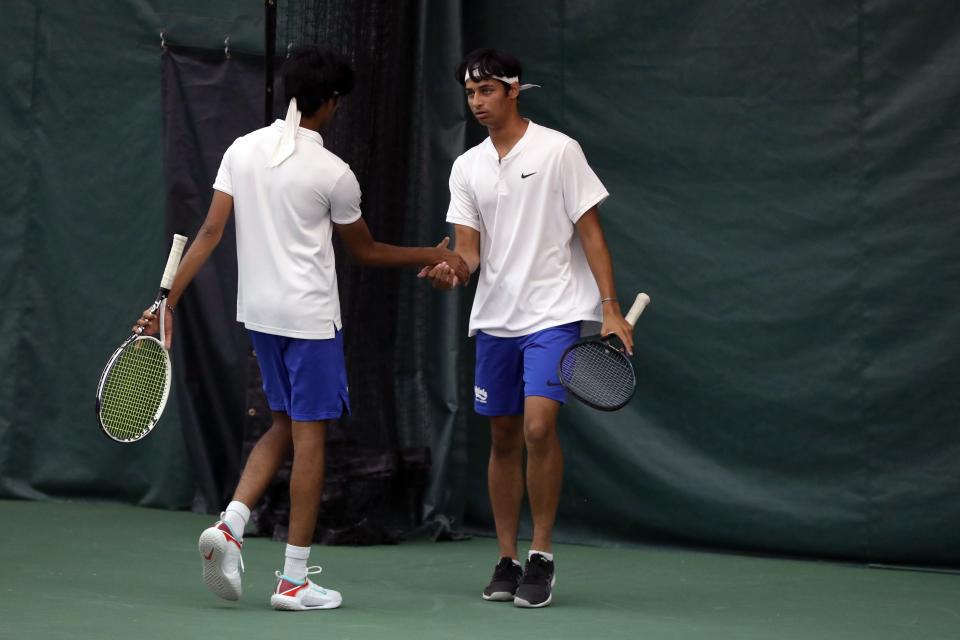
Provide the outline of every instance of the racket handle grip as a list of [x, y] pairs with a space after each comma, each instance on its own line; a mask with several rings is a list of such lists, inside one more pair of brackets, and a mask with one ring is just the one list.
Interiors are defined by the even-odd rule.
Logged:
[[639, 293], [625, 318], [628, 323], [632, 326], [634, 326], [646, 307], [650, 302], [650, 298], [648, 294], [644, 293]]
[[161, 282], [160, 288], [167, 291], [171, 289], [175, 276], [177, 272], [187, 238], [184, 235], [174, 234], [173, 241]]

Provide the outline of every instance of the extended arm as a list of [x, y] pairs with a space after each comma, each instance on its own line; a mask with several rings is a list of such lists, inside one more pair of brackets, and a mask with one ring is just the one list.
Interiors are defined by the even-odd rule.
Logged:
[[458, 275], [468, 278], [470, 273], [465, 262], [455, 253], [446, 248], [450, 238], [446, 238], [436, 247], [402, 247], [375, 241], [364, 221], [361, 217], [353, 223], [335, 226], [352, 258], [358, 264], [374, 266], [410, 266], [435, 265], [441, 263], [448, 263]]

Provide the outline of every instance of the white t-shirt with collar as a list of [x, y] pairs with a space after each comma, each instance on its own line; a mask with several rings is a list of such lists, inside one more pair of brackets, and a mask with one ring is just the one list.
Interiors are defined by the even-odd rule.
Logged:
[[360, 218], [360, 188], [355, 176], [346, 163], [325, 148], [319, 133], [302, 127], [298, 129], [294, 154], [276, 168], [268, 165], [283, 128], [283, 120], [277, 120], [273, 125], [257, 130], [237, 139], [226, 151], [213, 187], [233, 197], [237, 243], [238, 272], [237, 319], [250, 329], [269, 334], [306, 339], [330, 339], [342, 327], [332, 234], [334, 224], [349, 224]]
[[578, 143], [560, 132], [529, 122], [526, 132], [502, 160], [490, 138], [461, 155], [453, 164], [449, 182], [451, 197], [446, 222], [468, 226], [480, 232], [480, 267], [478, 284], [469, 323], [469, 336], [481, 331], [499, 337], [516, 337], [575, 321], [602, 321], [599, 290], [573, 226], [586, 211], [602, 202], [610, 195], [588, 164]]

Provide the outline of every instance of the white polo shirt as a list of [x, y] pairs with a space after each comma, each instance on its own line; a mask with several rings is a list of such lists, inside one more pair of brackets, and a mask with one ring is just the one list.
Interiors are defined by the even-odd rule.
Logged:
[[602, 321], [599, 290], [573, 226], [587, 210], [602, 203], [609, 194], [588, 164], [578, 143], [560, 132], [529, 122], [525, 134], [501, 161], [490, 138], [461, 155], [453, 165], [449, 182], [451, 198], [446, 221], [467, 226], [480, 232], [480, 274], [469, 325], [469, 336], [481, 331], [499, 337], [515, 337], [578, 320]]
[[277, 167], [269, 167], [270, 158], [283, 129], [283, 120], [278, 120], [272, 125], [252, 132], [236, 140], [225, 153], [213, 189], [232, 195], [234, 202], [238, 265], [237, 320], [250, 329], [274, 335], [310, 339], [330, 339], [342, 325], [332, 237], [333, 223], [348, 224], [360, 218], [360, 188], [355, 176], [346, 163], [325, 148], [320, 133], [299, 127], [294, 154]]

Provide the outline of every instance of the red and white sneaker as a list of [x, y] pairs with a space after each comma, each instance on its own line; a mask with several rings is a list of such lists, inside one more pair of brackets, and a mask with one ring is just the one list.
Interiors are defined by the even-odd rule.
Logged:
[[339, 607], [342, 603], [342, 596], [338, 591], [324, 588], [314, 583], [308, 576], [318, 574], [323, 570], [318, 566], [312, 566], [307, 569], [307, 578], [302, 581], [295, 581], [277, 571], [276, 575], [279, 580], [276, 591], [271, 597], [271, 605], [274, 610], [297, 611], [331, 609]]
[[224, 599], [234, 601], [239, 599], [242, 593], [241, 578], [243, 563], [241, 552], [242, 542], [235, 537], [224, 522], [220, 521], [203, 531], [199, 539], [199, 550], [203, 563], [203, 580], [207, 587], [216, 595]]

